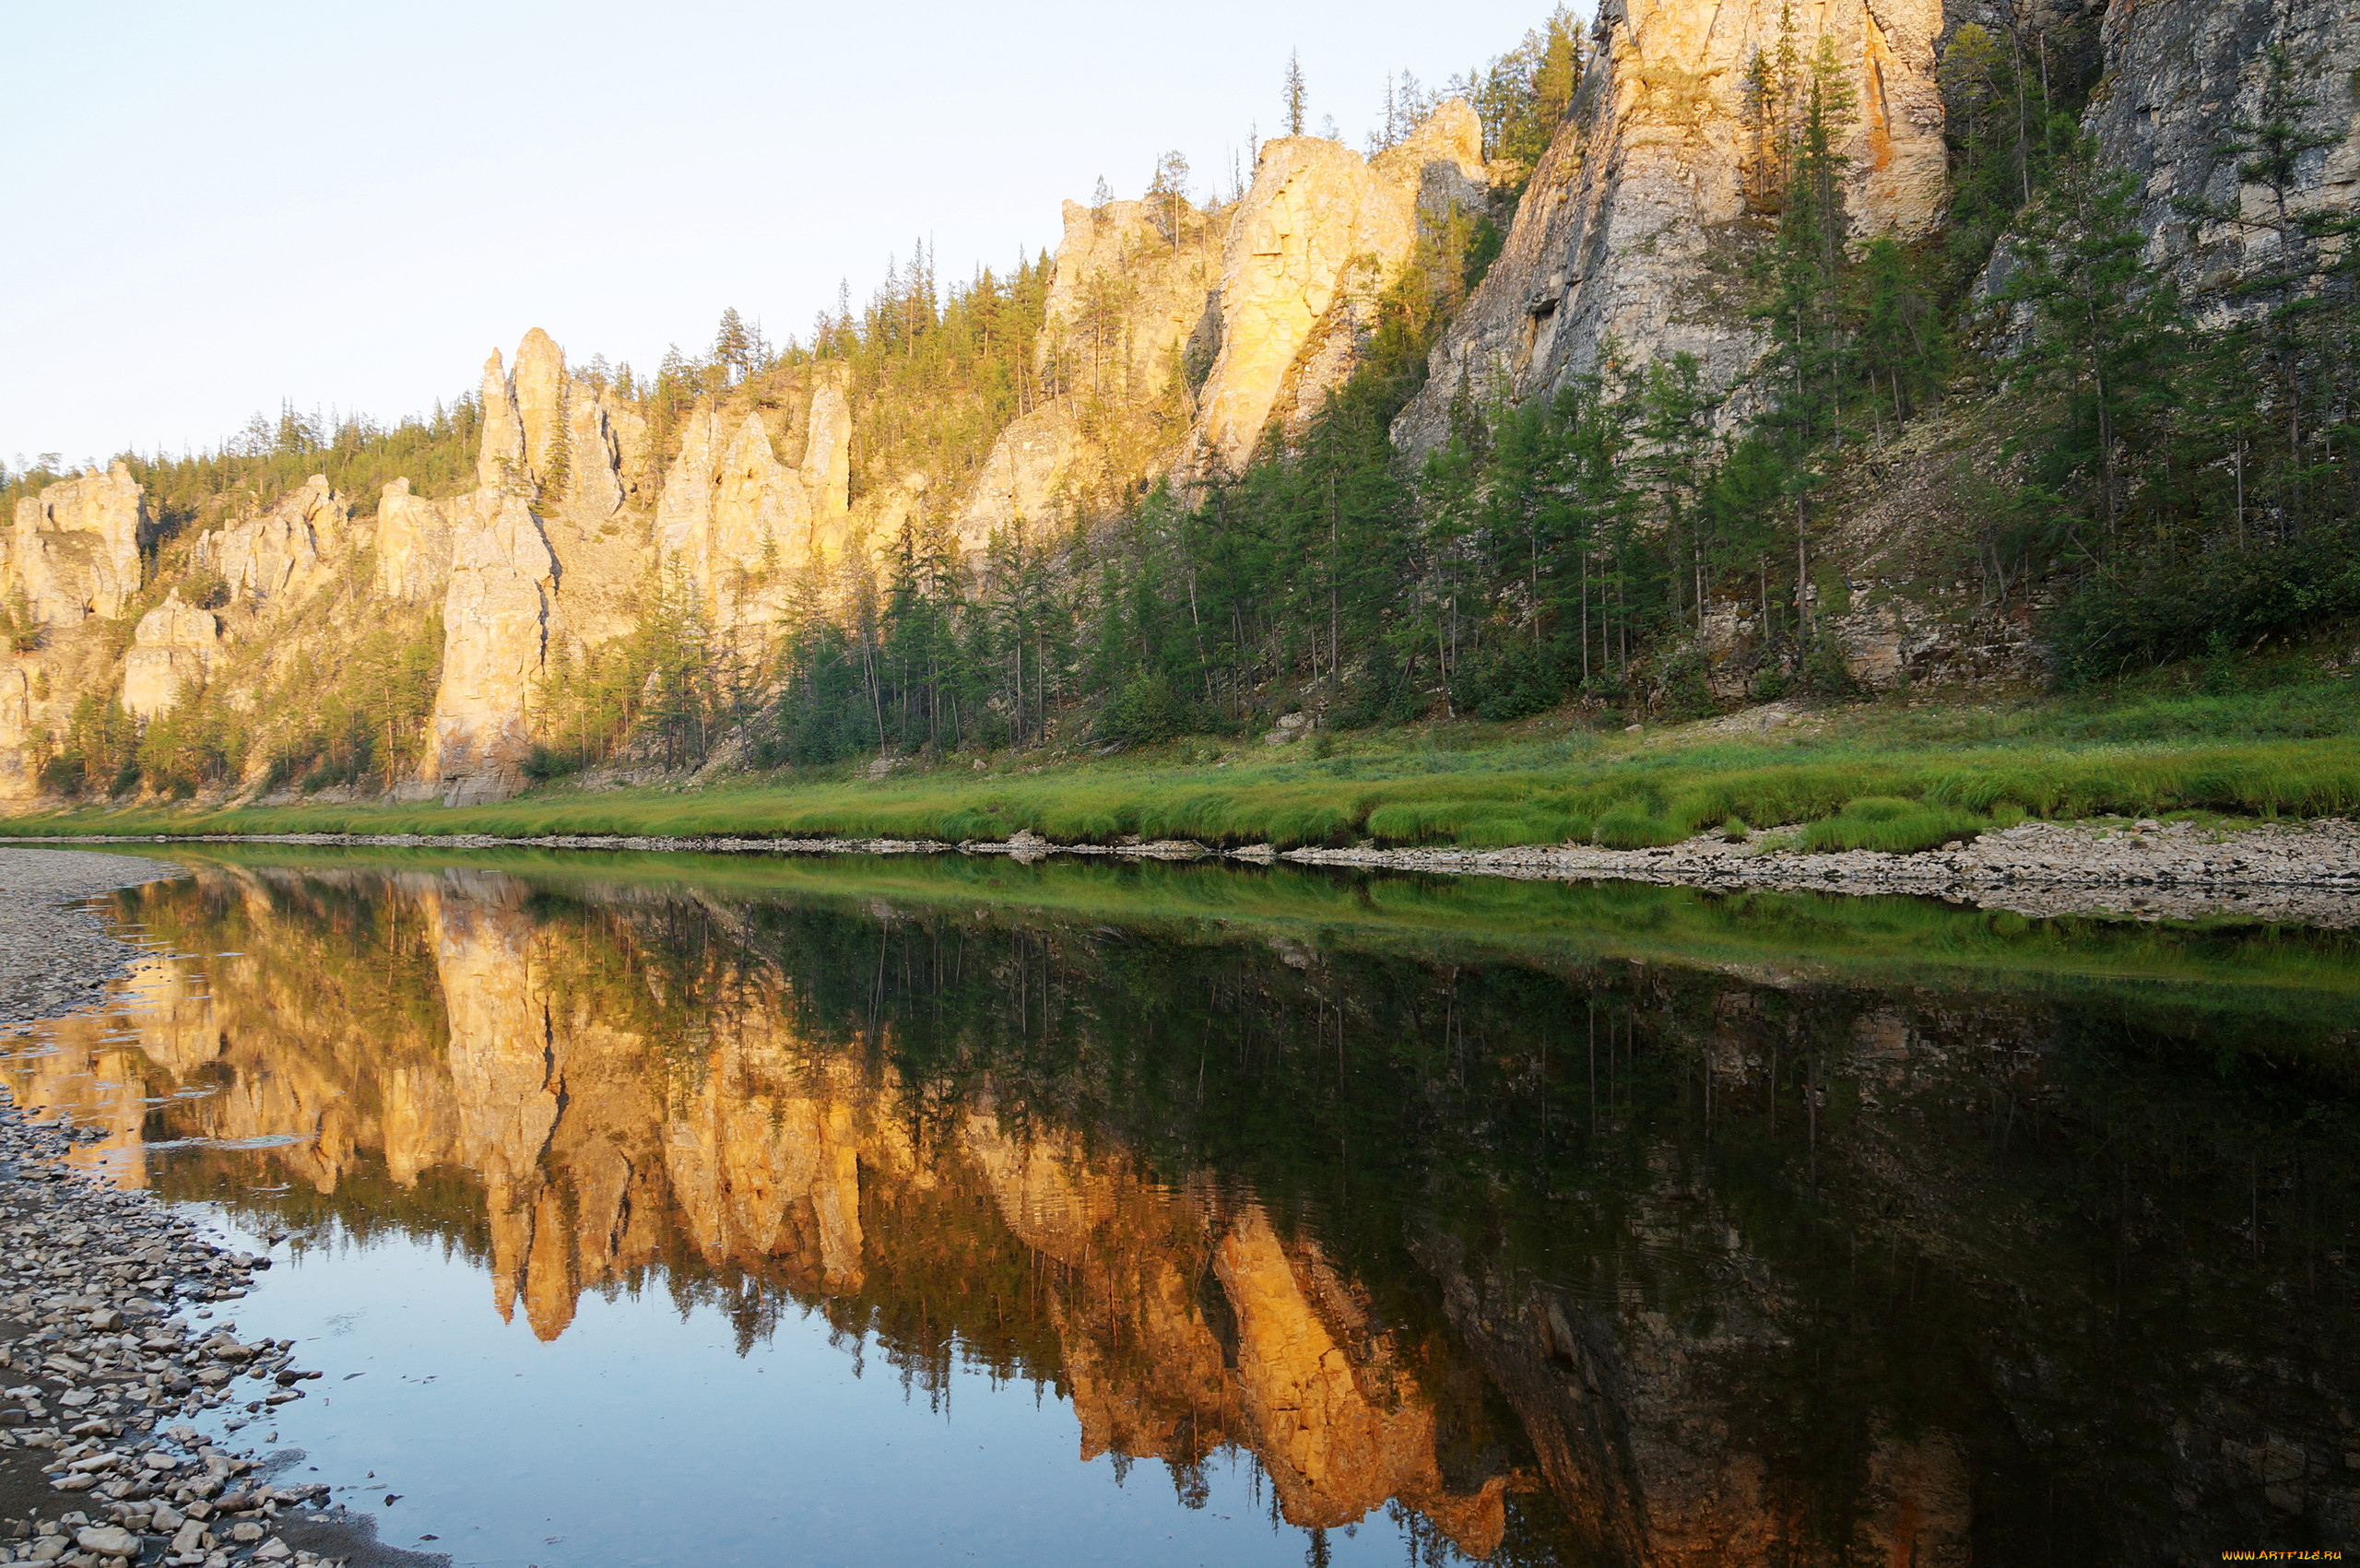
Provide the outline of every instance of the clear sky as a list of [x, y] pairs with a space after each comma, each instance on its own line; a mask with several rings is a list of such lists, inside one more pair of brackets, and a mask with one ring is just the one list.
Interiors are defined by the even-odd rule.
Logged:
[[14, 216], [0, 252], [0, 461], [208, 446], [280, 402], [396, 418], [473, 385], [484, 355], [541, 324], [578, 360], [597, 352], [651, 370], [669, 342], [700, 348], [726, 304], [761, 321], [773, 339], [804, 335], [846, 277], [857, 301], [925, 236], [945, 281], [1056, 242], [1061, 198], [1087, 199], [1098, 177], [1135, 196], [1167, 147], [1190, 159], [1198, 194], [1227, 185], [1253, 127], [1273, 134], [1289, 50], [1300, 50], [1315, 131], [1328, 115], [1355, 147], [1381, 116], [1386, 75], [1407, 68], [1434, 86], [1512, 46], [1547, 13], [1546, 0], [1200, 0], [1183, 8], [1098, 4], [26, 4], [0, 11], [12, 82], [0, 100], [0, 167]]

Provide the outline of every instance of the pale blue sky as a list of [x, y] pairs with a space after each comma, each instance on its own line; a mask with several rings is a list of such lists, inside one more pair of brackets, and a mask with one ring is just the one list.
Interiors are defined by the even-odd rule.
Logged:
[[805, 333], [847, 276], [857, 300], [925, 234], [947, 279], [1056, 242], [1060, 198], [1087, 199], [1098, 176], [1135, 196], [1164, 148], [1186, 152], [1200, 195], [1242, 158], [1251, 124], [1273, 132], [1288, 51], [1301, 50], [1315, 127], [1330, 113], [1354, 147], [1380, 117], [1386, 77], [1406, 67], [1433, 86], [1512, 46], [1547, 13], [1546, 0], [1199, 0], [1186, 6], [654, 4], [112, 5], [19, 0], [4, 12], [11, 85], [0, 100], [0, 162], [12, 216], [0, 260], [0, 462], [57, 451], [71, 464], [115, 452], [209, 445], [281, 399], [397, 417], [472, 384], [485, 352], [544, 325], [578, 359], [597, 351], [651, 369], [669, 341], [698, 348], [731, 303], [778, 336]]

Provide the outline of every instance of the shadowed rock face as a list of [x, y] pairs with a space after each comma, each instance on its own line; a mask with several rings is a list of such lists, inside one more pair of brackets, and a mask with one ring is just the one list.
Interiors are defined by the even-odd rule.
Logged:
[[[1464, 382], [1475, 398], [1543, 396], [1598, 367], [1610, 341], [1634, 363], [1683, 352], [1696, 356], [1712, 388], [1732, 386], [1758, 359], [1764, 340], [1736, 302], [1750, 190], [1762, 160], [1744, 112], [1744, 77], [1756, 53], [1779, 45], [1784, 0], [1605, 0], [1593, 30], [1596, 49], [1571, 116], [1533, 173], [1499, 259], [1434, 350], [1427, 384], [1395, 421], [1395, 442], [1421, 454], [1447, 435], [1447, 409]], [[1846, 203], [1854, 235], [1919, 235], [1939, 221], [1946, 200], [1947, 161], [1934, 45], [1945, 24], [1941, 0], [1826, 0], [1791, 7], [1806, 59], [1827, 39], [1858, 100], [1858, 120], [1848, 143]]]
[[43, 626], [72, 627], [89, 618], [114, 619], [141, 585], [140, 548], [149, 524], [143, 490], [124, 463], [116, 462], [108, 472], [53, 483], [17, 502], [6, 554], [0, 560], [0, 595], [21, 593], [30, 619]]
[[[1293, 1525], [1334, 1528], [1398, 1503], [1464, 1554], [1639, 1563], [2012, 1561], [2052, 1539], [2085, 1561], [2175, 1561], [2225, 1535], [2335, 1539], [2360, 1507], [2343, 1462], [2354, 1387], [2341, 1234], [2305, 1217], [2344, 1213], [2343, 1142], [2303, 1146], [2309, 1192], [2247, 1165], [2248, 1114], [2332, 1089], [2192, 1079], [2169, 1038], [2239, 1050], [2191, 987], [2142, 1023], [2127, 992], [2102, 991], [2083, 1011], [2031, 991], [1826, 985], [1765, 967], [1428, 965], [1305, 944], [909, 917], [869, 897], [801, 904], [492, 873], [206, 869], [193, 884], [124, 895], [124, 908], [179, 951], [235, 956], [151, 962], [138, 1009], [61, 1027], [58, 1053], [19, 1058], [8, 1082], [26, 1103], [78, 1105], [126, 1151], [153, 1136], [292, 1140], [254, 1155], [204, 1154], [241, 1195], [266, 1160], [356, 1224], [396, 1222], [461, 1238], [488, 1271], [492, 1307], [561, 1336], [582, 1291], [667, 1272], [679, 1291], [739, 1280], [937, 1366], [958, 1347], [1052, 1379], [1075, 1409], [1081, 1454], [1162, 1458], [1178, 1482], [1225, 1444], [1252, 1453]], [[1626, 890], [1611, 907], [1632, 930], [1677, 925], [1696, 900]], [[2286, 999], [2294, 1014], [2252, 1025], [2283, 1058], [2333, 1035]], [[1813, 900], [1762, 900], [1737, 915], [1792, 935], [1829, 915]], [[1991, 939], [1990, 918], [1955, 911], [1926, 945], [1949, 953]], [[2322, 949], [2307, 983], [2332, 990], [2342, 960]], [[2235, 1230], [2260, 1205], [2266, 1258]]]
[[[2270, 44], [2282, 42], [2295, 65], [2299, 96], [2314, 100], [2294, 116], [2303, 133], [2329, 137], [2330, 145], [2301, 159], [2291, 211], [2349, 210], [2360, 187], [2360, 112], [2346, 87], [2360, 60], [2360, 20], [2348, 6], [2256, 0], [2109, 0], [2100, 22], [2108, 88], [2096, 96], [2087, 117], [2106, 167], [2127, 170], [2142, 182], [2142, 218], [2151, 237], [2150, 260], [2177, 260], [2180, 282], [2201, 299], [2214, 297], [2239, 274], [2274, 267], [2280, 240], [2269, 192], [2238, 179], [2236, 124], [2260, 122]], [[2186, 197], [2239, 204], [2241, 222], [2210, 222], [2176, 212], [2172, 203]]]

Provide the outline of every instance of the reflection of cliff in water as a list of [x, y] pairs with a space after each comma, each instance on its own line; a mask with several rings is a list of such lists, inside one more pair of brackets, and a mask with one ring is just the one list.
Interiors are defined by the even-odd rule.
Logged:
[[[436, 1231], [484, 1256], [500, 1307], [555, 1338], [584, 1291], [662, 1284], [725, 1302], [751, 1338], [781, 1309], [809, 1306], [933, 1389], [957, 1356], [1055, 1385], [1075, 1405], [1085, 1453], [1164, 1460], [1185, 1502], [1207, 1456], [1235, 1444], [1264, 1467], [1285, 1520], [1313, 1529], [1405, 1508], [1419, 1534], [1500, 1561], [1959, 1562], [2057, 1553], [2147, 1562], [2248, 1541], [2336, 1540], [2354, 1523], [2351, 1134], [2349, 1074], [2274, 1071], [2238, 1041], [2175, 1046], [2172, 1017], [2089, 999], [1861, 991], [1646, 966], [1471, 967], [1333, 950], [1298, 940], [1186, 938], [1043, 919], [920, 917], [842, 901], [723, 901], [693, 892], [547, 888], [501, 872], [225, 871], [123, 895], [126, 915], [210, 961], [151, 965], [150, 1004], [124, 1029], [77, 1023], [17, 1079], [30, 1101], [99, 1097], [119, 1139], [307, 1138], [262, 1151], [298, 1188], [265, 1201], [282, 1218]], [[196, 1192], [257, 1156], [208, 1152], [160, 1164], [157, 1180]], [[146, 1085], [145, 1120], [102, 1084]], [[2275, 1041], [2312, 1058], [2349, 1041]]]

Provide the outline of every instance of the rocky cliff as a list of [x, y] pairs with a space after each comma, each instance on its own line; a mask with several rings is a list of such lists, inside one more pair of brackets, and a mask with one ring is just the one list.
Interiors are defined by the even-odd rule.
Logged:
[[[1450, 218], [1503, 204], [1472, 110], [1449, 100], [1403, 140], [1370, 156], [1315, 136], [1268, 142], [1238, 198], [1202, 208], [1173, 196], [1065, 206], [1031, 377], [982, 455], [943, 474], [873, 475], [853, 494], [856, 391], [843, 360], [808, 360], [752, 383], [680, 383], [659, 403], [619, 394], [537, 328], [482, 367], [473, 489], [388, 482], [371, 499], [339, 493], [324, 475], [176, 534], [159, 526], [128, 466], [71, 477], [18, 501], [0, 545], [0, 595], [22, 628], [0, 674], [0, 801], [23, 802], [83, 699], [103, 695], [146, 724], [200, 685], [261, 739], [310, 723], [284, 696], [333, 675], [372, 629], [419, 635], [440, 610], [445, 666], [408, 794], [478, 801], [514, 790], [540, 723], [538, 684], [635, 629], [655, 583], [676, 572], [714, 641], [740, 668], [758, 669], [796, 607], [847, 594], [845, 572], [907, 521], [946, 525], [972, 560], [1021, 524], [1037, 544], [1133, 501], [1162, 477], [1189, 486], [1242, 468], [1273, 439], [1294, 440], [1366, 351], [1379, 300]], [[1543, 397], [1607, 364], [1689, 353], [1736, 421], [1764, 339], [1745, 308], [1748, 265], [1776, 221], [1749, 72], [1788, 38], [1806, 55], [1823, 42], [1856, 107], [1842, 153], [1851, 237], [1925, 235], [1943, 221], [1947, 171], [1937, 52], [1959, 26], [2081, 29], [2105, 54], [2086, 123], [2109, 164], [2139, 174], [2150, 245], [2215, 312], [2248, 308], [2235, 286], [2270, 260], [2285, 224], [2226, 147], [2262, 113], [2273, 42], [2295, 71], [2302, 155], [2290, 210], [2347, 209], [2360, 182], [2360, 22], [2327, 0], [2055, 0], [2007, 7], [1987, 0], [1603, 0], [1570, 111], [1528, 179], [1498, 256], [1433, 348], [1424, 385], [1393, 423], [1395, 442], [1412, 458], [1443, 440], [1453, 404]], [[1931, 582], [1918, 543], [1972, 533], [1974, 501], [1952, 477], [1990, 454], [1922, 419], [1841, 478], [1825, 559], [1844, 585], [1802, 587], [1863, 681], [2029, 676], [2038, 667], [2024, 609], [1965, 605], [1953, 572]], [[1747, 608], [1720, 604], [1699, 619], [1714, 690], [1737, 697], [1767, 635]], [[256, 746], [228, 794], [249, 796], [276, 779], [271, 745]], [[2244, 204], [2231, 218], [2191, 218], [2190, 199]], [[407, 769], [420, 738], [391, 737]]]
[[150, 523], [142, 491], [124, 464], [118, 462], [105, 475], [90, 475], [53, 485], [17, 502], [5, 556], [0, 556], [0, 586], [36, 624], [67, 629], [91, 618], [111, 619], [120, 616], [141, 584], [140, 553]]
[[1745, 250], [1760, 235], [1759, 151], [1750, 128], [1745, 77], [1759, 53], [1777, 51], [1789, 18], [1798, 23], [1805, 53], [1828, 39], [1859, 109], [1846, 147], [1846, 206], [1856, 235], [1920, 235], [1942, 217], [1948, 166], [1934, 48], [1946, 25], [1941, 0], [1833, 0], [1800, 7], [1777, 0], [1603, 0], [1592, 30], [1593, 53], [1570, 117], [1533, 171], [1500, 256], [1433, 351], [1427, 384], [1395, 421], [1395, 442], [1414, 454], [1432, 449], [1446, 436], [1448, 407], [1463, 388], [1478, 401], [1540, 397], [1599, 368], [1610, 344], [1631, 362], [1692, 353], [1714, 390], [1734, 387], [1760, 357], [1764, 341], [1740, 300]]
[[[2106, 72], [2086, 118], [2109, 166], [2134, 173], [2142, 183], [2142, 215], [2154, 261], [2175, 263], [2183, 288], [2216, 297], [2245, 274], [2271, 265], [2281, 239], [2272, 196], [2262, 185], [2239, 179], [2235, 144], [2253, 139], [2236, 128], [2263, 122], [2272, 44], [2285, 49], [2295, 95], [2310, 101], [2294, 112], [2290, 122], [2299, 136], [2325, 142], [2300, 157], [2289, 212], [2349, 211], [2360, 188], [2360, 100], [2352, 74], [2360, 65], [2360, 18], [2349, 6], [2271, 0], [2107, 0], [2099, 25]], [[2189, 198], [2233, 207], [2236, 217], [2223, 221], [2192, 217], [2174, 205]]]

